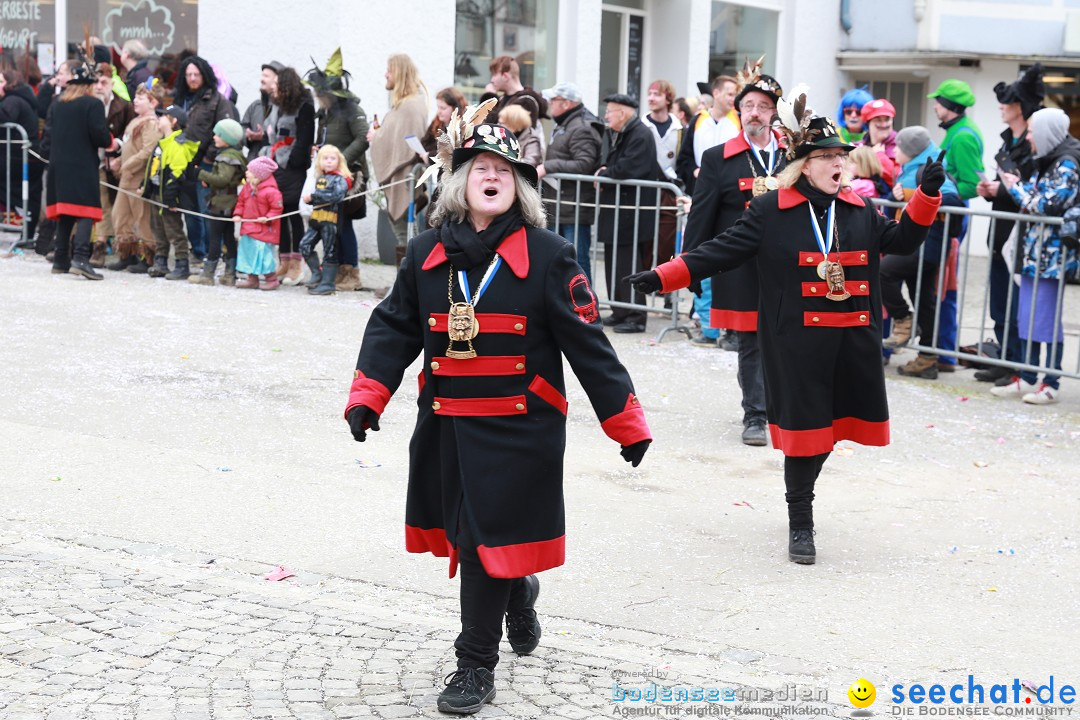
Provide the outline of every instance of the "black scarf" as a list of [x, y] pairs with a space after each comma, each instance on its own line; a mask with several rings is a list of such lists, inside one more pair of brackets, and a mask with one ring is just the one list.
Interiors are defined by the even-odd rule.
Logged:
[[819, 215], [823, 214], [837, 197], [837, 194], [827, 194], [815, 188], [809, 181], [805, 175], [800, 175], [795, 184], [794, 188], [807, 198]]
[[444, 246], [447, 256], [454, 269], [467, 271], [490, 262], [499, 244], [509, 235], [524, 225], [520, 210], [516, 204], [506, 212], [494, 218], [485, 230], [477, 233], [467, 218], [464, 222], [448, 222], [439, 227], [439, 238]]

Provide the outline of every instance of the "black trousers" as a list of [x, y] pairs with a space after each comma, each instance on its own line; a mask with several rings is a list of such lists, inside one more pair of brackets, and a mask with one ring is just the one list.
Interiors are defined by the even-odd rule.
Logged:
[[494, 671], [499, 659], [499, 646], [503, 630], [503, 619], [508, 607], [520, 606], [524, 600], [525, 587], [521, 579], [509, 579], [493, 578], [486, 573], [467, 530], [468, 522], [463, 518], [459, 525], [459, 571], [461, 580], [460, 603], [462, 629], [454, 644], [458, 668], [486, 668]]
[[826, 460], [830, 453], [824, 453], [813, 456], [786, 456], [784, 464], [784, 477], [786, 489], [785, 497], [788, 505], [789, 525], [791, 529], [814, 528], [812, 505], [814, 497], [814, 485]]
[[902, 320], [911, 316], [912, 311], [902, 293], [902, 285], [907, 285], [909, 295], [916, 304], [916, 320], [921, 331], [918, 338], [921, 345], [934, 346], [934, 325], [938, 275], [938, 267], [936, 263], [922, 262], [922, 278], [918, 278], [920, 259], [918, 254], [904, 256], [900, 255], [887, 255], [880, 260], [880, 276], [882, 292], [882, 302], [892, 319]]
[[309, 227], [300, 240], [298, 251], [306, 258], [315, 253], [315, 244], [321, 241], [323, 246], [323, 264], [338, 265], [338, 236], [339, 226], [337, 222], [317, 221], [309, 221]]
[[[605, 277], [608, 288], [608, 296], [612, 301], [631, 303], [642, 306], [645, 302], [645, 296], [622, 279], [633, 273], [649, 268], [647, 256], [651, 257], [651, 245], [646, 255], [644, 243], [639, 244], [637, 252], [632, 245], [604, 242], [605, 260]], [[632, 322], [644, 324], [646, 320], [646, 313], [642, 310], [612, 307], [612, 317], [619, 322]]]
[[67, 268], [70, 264], [71, 258], [85, 261], [89, 259], [91, 247], [91, 238], [93, 227], [93, 220], [69, 215], [60, 215], [57, 220], [55, 244], [54, 266], [60, 268]]
[[223, 249], [225, 258], [236, 258], [238, 247], [237, 240], [234, 233], [234, 224], [231, 219], [207, 220], [206, 224], [209, 229], [207, 259], [211, 261], [220, 261]]

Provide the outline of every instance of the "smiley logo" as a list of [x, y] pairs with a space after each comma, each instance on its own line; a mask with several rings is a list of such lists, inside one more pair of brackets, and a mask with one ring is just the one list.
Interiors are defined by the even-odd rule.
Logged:
[[848, 698], [852, 705], [857, 708], [866, 708], [873, 704], [876, 698], [876, 690], [873, 684], [864, 679], [860, 678], [851, 685], [848, 690]]

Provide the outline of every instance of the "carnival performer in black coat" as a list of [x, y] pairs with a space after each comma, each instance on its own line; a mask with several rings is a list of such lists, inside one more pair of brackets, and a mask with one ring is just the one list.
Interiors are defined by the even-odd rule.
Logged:
[[56, 243], [52, 272], [77, 274], [92, 280], [101, 280], [103, 276], [95, 272], [89, 263], [93, 224], [103, 218], [99, 187], [99, 147], [115, 151], [119, 144], [109, 132], [103, 102], [93, 94], [97, 73], [91, 64], [84, 62], [74, 65], [73, 76], [52, 108], [52, 141], [46, 193], [46, 216], [57, 221]]
[[[742, 127], [739, 135], [704, 152], [684, 235], [684, 251], [689, 252], [732, 226], [742, 215], [751, 199], [779, 187], [776, 176], [786, 163], [783, 138], [771, 125], [782, 90], [775, 78], [760, 73], [760, 61], [752, 67], [748, 60], [746, 68], [737, 75], [738, 94], [735, 101]], [[766, 408], [762, 365], [757, 334], [758, 279], [755, 259], [711, 279], [712, 297], [709, 327], [733, 330], [738, 337], [738, 382], [742, 394], [743, 422], [742, 442], [752, 446], [766, 446]]]
[[783, 100], [777, 105], [789, 138], [789, 164], [778, 178], [779, 189], [754, 198], [735, 226], [689, 253], [628, 279], [643, 292], [669, 292], [716, 273], [729, 271], [756, 257], [759, 284], [758, 333], [763, 361], [767, 413], [773, 446], [785, 454], [784, 472], [789, 520], [789, 560], [812, 565], [816, 556], [812, 507], [814, 483], [835, 443], [845, 439], [876, 447], [889, 443], [889, 420], [881, 354], [881, 296], [878, 278], [880, 253], [911, 254], [918, 250], [935, 218], [945, 173], [940, 163], [927, 163], [920, 188], [908, 204], [899, 222], [887, 219], [843, 184], [846, 155], [853, 148], [843, 143], [830, 119], [814, 116], [804, 128], [800, 123], [805, 94], [791, 107]]
[[563, 564], [565, 536], [562, 480], [567, 408], [562, 359], [564, 355], [585, 390], [606, 434], [622, 446], [622, 457], [637, 467], [652, 439], [630, 377], [607, 340], [599, 319], [596, 299], [569, 243], [547, 229], [534, 168], [518, 159], [518, 141], [506, 127], [482, 122], [493, 100], [454, 116], [441, 140], [436, 168], [443, 169], [439, 198], [431, 217], [434, 227], [410, 241], [391, 294], [373, 311], [367, 326], [345, 414], [355, 438], [363, 442], [367, 430], [379, 430], [378, 419], [414, 357], [423, 352], [424, 362], [419, 378], [418, 417], [411, 443], [405, 530], [406, 550], [450, 558], [450, 576], [461, 566], [461, 632], [455, 643], [458, 668], [437, 701], [440, 712], [474, 713], [495, 696], [494, 674], [504, 615], [512, 650], [525, 655], [537, 647], [541, 630], [533, 606], [540, 586], [534, 574]]

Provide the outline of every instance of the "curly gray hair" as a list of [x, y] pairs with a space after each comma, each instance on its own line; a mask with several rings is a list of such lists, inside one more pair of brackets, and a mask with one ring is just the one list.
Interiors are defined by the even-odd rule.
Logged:
[[[467, 178], [475, 157], [462, 164], [439, 184], [439, 195], [429, 219], [429, 224], [434, 227], [449, 221], [463, 222], [468, 216], [469, 209], [466, 200]], [[541, 228], [547, 227], [547, 218], [539, 190], [515, 171], [514, 175], [515, 183], [516, 200], [526, 225]]]

